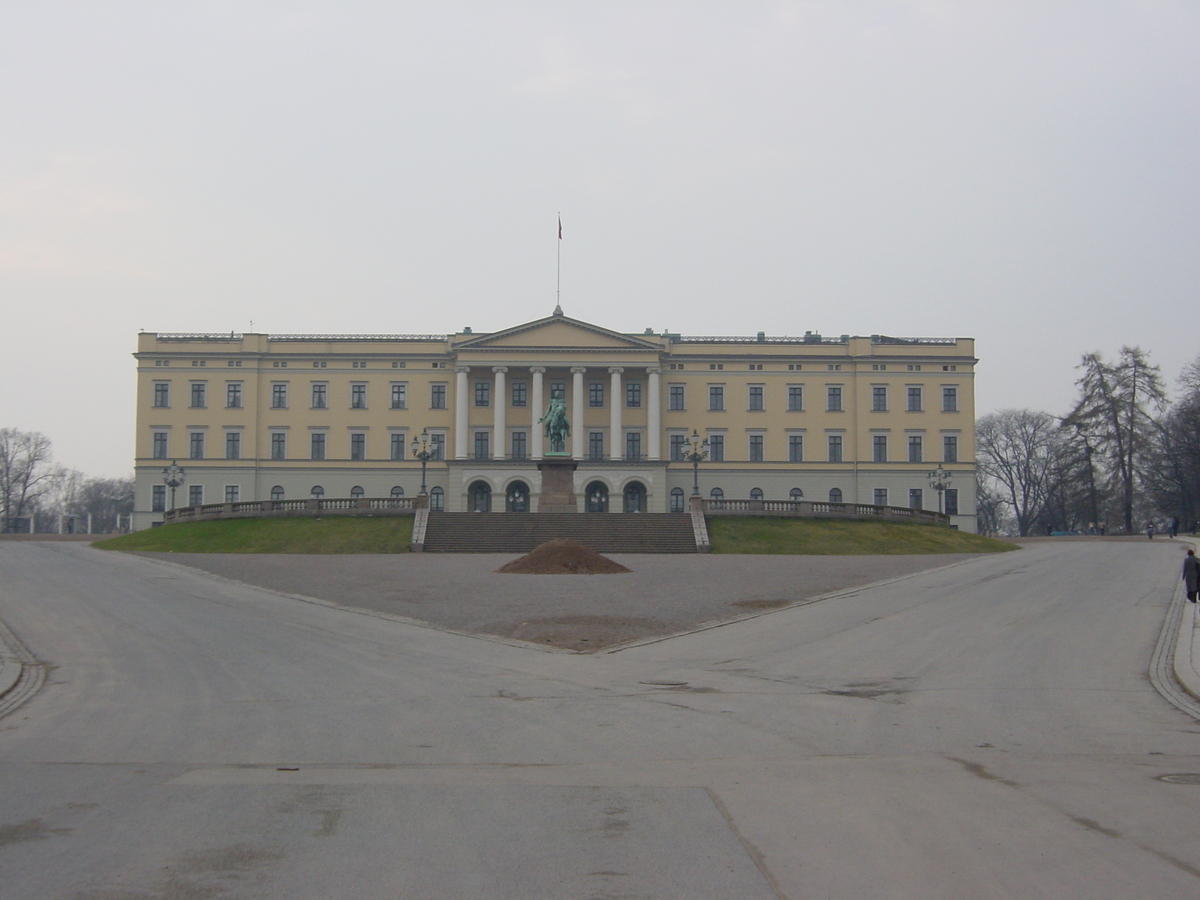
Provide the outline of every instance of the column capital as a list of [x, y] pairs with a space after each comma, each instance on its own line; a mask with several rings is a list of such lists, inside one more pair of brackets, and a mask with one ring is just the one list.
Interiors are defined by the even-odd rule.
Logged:
[[587, 367], [583, 366], [575, 366], [570, 368], [570, 373], [574, 375], [575, 374], [579, 374], [581, 375], [587, 373]]
[[547, 368], [543, 366], [530, 366], [529, 371], [534, 374], [544, 374]]
[[456, 365], [454, 371], [459, 374], [468, 374], [470, 370], [471, 366], [461, 365]]
[[625, 368], [617, 366], [607, 368], [610, 374], [622, 374]]
[[660, 375], [663, 369], [659, 366], [652, 366], [646, 368], [647, 374], [652, 375]]
[[493, 373], [507, 373], [509, 367], [505, 366], [495, 366], [491, 368]]

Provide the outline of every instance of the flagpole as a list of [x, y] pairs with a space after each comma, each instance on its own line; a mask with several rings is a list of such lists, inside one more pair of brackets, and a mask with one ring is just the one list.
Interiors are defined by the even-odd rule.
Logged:
[[561, 250], [562, 234], [561, 211], [558, 216], [558, 235], [556, 259], [556, 312], [561, 315]]

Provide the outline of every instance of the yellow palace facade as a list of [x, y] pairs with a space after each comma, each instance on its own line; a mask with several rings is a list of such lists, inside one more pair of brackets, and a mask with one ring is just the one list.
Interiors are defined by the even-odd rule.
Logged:
[[[272, 499], [417, 496], [424, 480], [433, 510], [537, 512], [541, 488], [540, 464], [550, 450], [539, 421], [554, 396], [565, 399], [570, 432], [560, 453], [572, 459], [579, 512], [684, 511], [697, 474], [701, 497], [713, 499], [814, 500], [944, 510], [959, 529], [975, 531], [974, 341], [963, 338], [768, 336], [689, 337], [671, 333], [623, 334], [556, 312], [551, 316], [493, 333], [438, 335], [139, 334], [135, 528], [151, 527], [168, 507]], [[168, 489], [162, 473], [173, 461], [184, 469], [182, 484]], [[692, 434], [708, 445], [697, 471], [689, 458]], [[423, 446], [432, 455], [424, 464], [413, 452]]]

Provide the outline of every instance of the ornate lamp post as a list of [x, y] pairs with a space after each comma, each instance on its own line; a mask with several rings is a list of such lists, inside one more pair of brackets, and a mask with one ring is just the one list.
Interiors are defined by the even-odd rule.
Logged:
[[684, 459], [692, 463], [694, 472], [693, 487], [693, 496], [699, 496], [698, 473], [699, 463], [708, 457], [709, 443], [707, 439], [701, 440], [697, 432], [693, 429], [693, 433], [685, 445], [689, 449], [684, 454]]
[[428, 461], [435, 456], [435, 452], [429, 449], [429, 435], [424, 429], [419, 437], [414, 436], [411, 446], [413, 457], [420, 460], [422, 468], [420, 496], [426, 495], [426, 470]]
[[185, 469], [179, 466], [174, 459], [171, 464], [163, 469], [163, 480], [165, 484], [170, 490], [170, 509], [172, 512], [175, 508], [175, 495], [176, 489], [184, 483], [186, 475]]
[[929, 482], [931, 488], [937, 491], [938, 497], [938, 511], [940, 515], [944, 512], [943, 505], [943, 494], [952, 479], [952, 475], [939, 464], [937, 468], [928, 474]]

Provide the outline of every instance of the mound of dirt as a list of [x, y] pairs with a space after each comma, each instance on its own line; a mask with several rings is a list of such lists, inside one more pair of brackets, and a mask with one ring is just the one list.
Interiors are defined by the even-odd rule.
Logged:
[[554, 539], [540, 545], [528, 554], [502, 566], [495, 572], [509, 574], [602, 574], [625, 573], [632, 571], [572, 539]]

